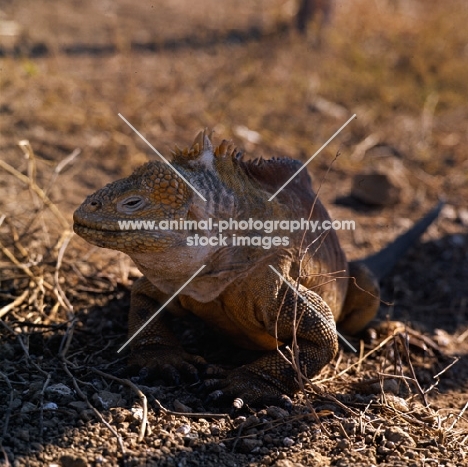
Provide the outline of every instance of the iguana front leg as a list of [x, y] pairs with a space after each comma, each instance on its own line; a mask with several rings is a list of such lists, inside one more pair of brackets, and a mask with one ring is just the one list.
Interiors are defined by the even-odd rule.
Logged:
[[[239, 398], [250, 404], [266, 403], [280, 401], [284, 395], [292, 395], [300, 389], [298, 368], [304, 377], [310, 378], [316, 375], [336, 354], [338, 347], [336, 328], [334, 318], [329, 306], [319, 295], [299, 285], [299, 295], [284, 284], [277, 296], [276, 311], [273, 315], [275, 321], [272, 333], [280, 341], [284, 343], [278, 350], [269, 351], [263, 356], [251, 364], [245, 365], [235, 370], [223, 381], [218, 385], [222, 388], [210, 394], [212, 398]], [[292, 356], [285, 346], [294, 349], [293, 342], [294, 333], [296, 337], [298, 355]], [[286, 360], [292, 358], [296, 361], [296, 368]], [[266, 323], [271, 329], [272, 323]]]
[[[201, 357], [185, 352], [175, 336], [166, 325], [164, 315], [155, 317], [131, 342], [131, 355], [128, 363], [132, 366], [144, 369], [151, 373], [157, 373], [174, 383], [180, 381], [180, 372], [193, 380], [198, 380], [198, 367], [206, 365], [206, 361]], [[133, 284], [129, 317], [129, 337], [133, 336], [161, 306], [169, 297], [160, 291], [143, 276]], [[173, 302], [167, 308], [171, 312], [184, 311]]]

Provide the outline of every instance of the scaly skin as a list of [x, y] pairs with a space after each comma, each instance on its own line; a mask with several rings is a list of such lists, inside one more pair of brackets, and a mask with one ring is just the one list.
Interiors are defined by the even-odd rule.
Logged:
[[[214, 148], [205, 132], [199, 134], [191, 148], [174, 152], [173, 165], [208, 201], [203, 201], [169, 166], [161, 162], [150, 162], [136, 170], [130, 177], [111, 183], [87, 198], [74, 214], [74, 231], [92, 244], [121, 251], [129, 255], [144, 275], [133, 286], [129, 322], [129, 335], [133, 335], [160, 306], [182, 286], [202, 265], [207, 265], [166, 309], [173, 313], [191, 312], [230, 338], [240, 347], [265, 351], [256, 362], [238, 368], [217, 384], [222, 388], [215, 395], [234, 399], [239, 397], [248, 403], [255, 404], [280, 398], [282, 394], [293, 395], [299, 388], [296, 372], [278, 351], [291, 344], [296, 334], [299, 351], [299, 365], [304, 376], [309, 378], [317, 374], [335, 355], [338, 349], [336, 322], [346, 333], [354, 333], [364, 328], [375, 315], [379, 304], [379, 288], [374, 276], [363, 264], [347, 262], [334, 231], [298, 231], [289, 235], [290, 245], [269, 248], [224, 246], [193, 247], [187, 245], [188, 232], [181, 230], [120, 230], [118, 220], [167, 220], [238, 219], [275, 220], [308, 218], [322, 222], [330, 217], [313, 192], [307, 171], [302, 171], [270, 203], [268, 199], [302, 164], [289, 158], [245, 162], [226, 140]], [[131, 344], [131, 363], [178, 378], [180, 373], [196, 379], [197, 368], [205, 363], [202, 358], [186, 354], [164, 323], [164, 317], [157, 316]], [[291, 284], [298, 282], [298, 290], [307, 301], [298, 298], [282, 279], [272, 271], [270, 264]], [[216, 230], [199, 233], [217, 236]]]

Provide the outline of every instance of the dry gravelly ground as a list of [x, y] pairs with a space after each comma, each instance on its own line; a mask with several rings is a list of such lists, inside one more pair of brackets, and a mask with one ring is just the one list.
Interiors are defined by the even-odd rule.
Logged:
[[[166, 465], [384, 466], [467, 466], [468, 422], [464, 409], [468, 400], [467, 318], [468, 242], [468, 111], [465, 103], [468, 96], [468, 8], [464, 0], [338, 1], [335, 16], [321, 49], [314, 48], [312, 34], [305, 40], [288, 28], [295, 3], [281, 0], [248, 2], [215, 0], [142, 2], [138, 7], [125, 0], [112, 2], [3, 1], [0, 32], [8, 21], [15, 21], [22, 31], [14, 38], [0, 37], [0, 213], [0, 463], [5, 466]], [[303, 394], [296, 396], [291, 414], [277, 407], [248, 408], [228, 415], [226, 407], [211, 407], [187, 385], [143, 387], [113, 378], [126, 362], [116, 351], [125, 339], [130, 286], [137, 273], [126, 258], [117, 253], [99, 250], [70, 235], [71, 214], [87, 194], [111, 180], [123, 176], [153, 154], [116, 116], [120, 111], [166, 155], [173, 143], [188, 144], [200, 128], [213, 127], [220, 138], [231, 138], [251, 155], [267, 157], [285, 155], [305, 161], [352, 113], [359, 116], [309, 167], [318, 184], [337, 152], [341, 152], [322, 185], [321, 195], [335, 218], [357, 220], [355, 233], [340, 232], [348, 256], [356, 258], [379, 248], [421, 216], [443, 195], [448, 203], [441, 216], [385, 282], [381, 318], [401, 319], [438, 345], [413, 337], [407, 345], [404, 332], [368, 343], [354, 339], [365, 359], [343, 350]], [[401, 202], [392, 207], [371, 209], [348, 200], [352, 176], [371, 166], [395, 172], [404, 187]], [[175, 323], [188, 349], [228, 367], [246, 359], [196, 323]], [[143, 393], [148, 405], [146, 432], [142, 433]], [[258, 132], [254, 141], [245, 128]]]

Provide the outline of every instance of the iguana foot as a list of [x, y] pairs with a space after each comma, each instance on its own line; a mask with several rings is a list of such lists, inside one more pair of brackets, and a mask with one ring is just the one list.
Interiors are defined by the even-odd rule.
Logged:
[[164, 380], [170, 384], [179, 384], [183, 380], [191, 382], [196, 382], [200, 381], [199, 371], [207, 368], [208, 364], [201, 356], [189, 354], [180, 347], [154, 345], [133, 351], [129, 361], [131, 367], [140, 369], [138, 376], [140, 380], [149, 381], [153, 380], [160, 375]]
[[[224, 404], [231, 404], [234, 409], [239, 409], [246, 405], [254, 406], [271, 405], [277, 405], [290, 410], [292, 407], [291, 399], [273, 384], [260, 376], [251, 372], [244, 367], [232, 371], [225, 379], [213, 379], [204, 381], [202, 385], [202, 390], [206, 392], [210, 391], [207, 397], [207, 403]], [[210, 390], [216, 388], [215, 392]]]

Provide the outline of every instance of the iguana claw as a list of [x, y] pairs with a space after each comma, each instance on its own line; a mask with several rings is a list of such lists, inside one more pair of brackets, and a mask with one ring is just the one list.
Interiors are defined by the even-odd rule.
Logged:
[[225, 403], [231, 403], [234, 409], [239, 409], [246, 405], [254, 406], [273, 405], [278, 405], [290, 410], [292, 403], [289, 397], [285, 395], [275, 386], [260, 376], [249, 372], [243, 368], [242, 371], [236, 370], [232, 372], [224, 379], [204, 381], [203, 388], [206, 390], [218, 388], [208, 394], [206, 401], [210, 403], [220, 404]]
[[182, 348], [176, 347], [174, 348], [165, 346], [157, 347], [153, 346], [140, 353], [133, 354], [131, 361], [133, 367], [140, 368], [138, 376], [140, 381], [151, 381], [161, 376], [167, 382], [178, 385], [181, 381], [186, 380], [191, 383], [200, 381], [199, 370], [205, 370], [207, 363], [202, 357], [185, 352]]

